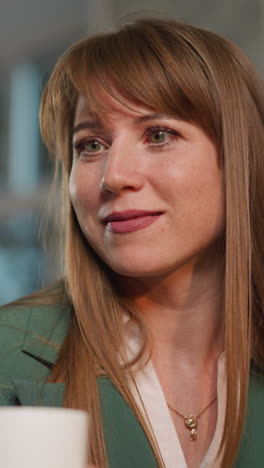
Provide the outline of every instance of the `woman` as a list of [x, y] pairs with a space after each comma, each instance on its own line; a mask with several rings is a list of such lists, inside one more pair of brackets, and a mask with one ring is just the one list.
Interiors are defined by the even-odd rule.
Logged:
[[123, 26], [117, 31], [84, 39], [71, 47], [58, 62], [43, 95], [40, 116], [43, 137], [61, 172], [62, 199], [57, 201], [56, 210], [62, 209], [64, 279], [49, 289], [2, 310], [3, 353], [2, 404], [45, 404], [87, 409], [92, 419], [90, 461], [101, 467], [193, 467], [260, 467], [263, 438], [261, 434], [264, 415], [263, 266], [264, 257], [263, 230], [264, 198], [263, 130], [264, 112], [263, 84], [249, 61], [235, 45], [210, 32], [177, 22], [157, 19], [141, 19]]

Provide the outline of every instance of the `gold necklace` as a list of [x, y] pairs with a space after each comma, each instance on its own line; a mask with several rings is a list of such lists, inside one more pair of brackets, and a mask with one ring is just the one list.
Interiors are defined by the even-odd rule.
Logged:
[[198, 420], [211, 405], [216, 401], [217, 397], [216, 397], [195, 417], [193, 415], [187, 416], [186, 416], [174, 408], [168, 403], [167, 404], [168, 408], [179, 416], [184, 419], [185, 425], [188, 430], [190, 430], [190, 440], [195, 441], [197, 437], [197, 432]]

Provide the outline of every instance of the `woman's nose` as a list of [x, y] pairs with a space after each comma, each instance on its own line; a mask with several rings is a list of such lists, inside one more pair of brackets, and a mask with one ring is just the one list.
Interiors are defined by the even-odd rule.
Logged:
[[130, 151], [125, 147], [112, 148], [109, 151], [108, 157], [105, 165], [100, 184], [100, 190], [103, 192], [111, 192], [117, 194], [123, 190], [131, 190], [136, 191], [141, 189], [144, 184], [144, 176], [141, 169], [140, 158], [138, 154], [134, 151]]

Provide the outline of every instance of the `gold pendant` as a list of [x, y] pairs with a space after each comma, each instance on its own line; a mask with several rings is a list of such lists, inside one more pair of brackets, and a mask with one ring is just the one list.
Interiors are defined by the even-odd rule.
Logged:
[[198, 423], [197, 419], [194, 416], [190, 415], [190, 416], [185, 418], [185, 423], [186, 427], [190, 430], [190, 439], [193, 441], [195, 441], [197, 436], [197, 430], [196, 430]]

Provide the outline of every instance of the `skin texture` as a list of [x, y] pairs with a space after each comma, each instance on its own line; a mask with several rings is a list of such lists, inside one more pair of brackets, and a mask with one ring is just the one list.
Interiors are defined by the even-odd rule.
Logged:
[[[222, 174], [215, 145], [198, 126], [167, 115], [151, 117], [158, 110], [136, 105], [123, 99], [121, 105], [95, 86], [93, 90], [104, 105], [105, 111], [101, 114], [96, 128], [89, 127], [94, 118], [89, 112], [84, 98], [80, 97], [76, 108], [73, 159], [69, 188], [71, 200], [82, 230], [87, 240], [97, 253], [117, 274], [122, 294], [127, 294], [138, 307], [153, 338], [152, 360], [166, 400], [181, 412], [196, 415], [216, 396], [217, 361], [221, 351], [221, 323], [223, 260], [216, 247], [224, 228], [225, 219]], [[189, 468], [195, 468], [200, 465], [213, 437], [217, 416], [216, 403], [206, 411], [199, 422], [200, 434], [195, 443], [190, 444], [182, 419], [171, 414]], [[162, 213], [154, 223], [142, 229], [126, 233], [112, 233], [101, 219], [114, 211], [123, 211], [132, 209], [148, 210]], [[99, 143], [92, 144], [88, 141], [92, 136]]]

